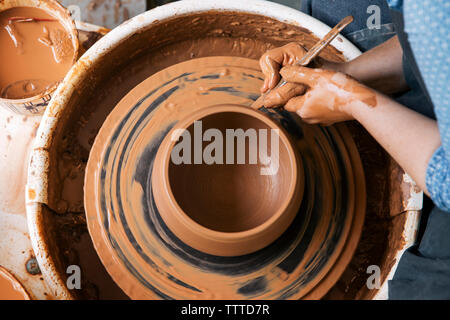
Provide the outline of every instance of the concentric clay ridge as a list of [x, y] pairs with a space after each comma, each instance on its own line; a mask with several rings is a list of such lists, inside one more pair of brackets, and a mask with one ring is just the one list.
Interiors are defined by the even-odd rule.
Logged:
[[[234, 57], [207, 57], [182, 62], [158, 72], [137, 86], [121, 100], [105, 121], [93, 145], [86, 170], [84, 195], [89, 231], [101, 260], [115, 281], [131, 298], [194, 299], [277, 299], [320, 298], [333, 286], [352, 257], [360, 236], [365, 212], [365, 194], [364, 175], [357, 149], [345, 124], [327, 127], [308, 125], [287, 112], [262, 114], [248, 108], [259, 92], [263, 78], [256, 60]], [[280, 129], [280, 171], [273, 177], [257, 175], [251, 170], [231, 166], [224, 179], [218, 167], [191, 167], [170, 165], [169, 154], [174, 142], [167, 138], [176, 128], [189, 128], [196, 119], [203, 119], [205, 128], [215, 126], [221, 128], [242, 126]], [[229, 204], [242, 203], [242, 208], [232, 207], [246, 221], [220, 221], [221, 206], [214, 219], [204, 213], [220, 201]], [[217, 174], [216, 179], [224, 182], [218, 187], [208, 180], [209, 174]], [[260, 210], [255, 220], [251, 208]], [[241, 177], [242, 186], [234, 182], [237, 176]], [[203, 199], [201, 194], [207, 194], [210, 202]], [[226, 192], [233, 200], [220, 195]], [[278, 183], [277, 189], [268, 187]], [[257, 206], [263, 200], [264, 206]]]

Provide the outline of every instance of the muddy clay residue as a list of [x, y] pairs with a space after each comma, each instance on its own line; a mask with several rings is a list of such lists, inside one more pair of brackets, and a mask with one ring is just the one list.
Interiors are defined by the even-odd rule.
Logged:
[[397, 207], [398, 198], [391, 198], [391, 194], [400, 188], [401, 179], [388, 180], [389, 172], [401, 170], [398, 165], [369, 134], [359, 123], [351, 123], [349, 127], [355, 139], [364, 166], [367, 173], [365, 177], [368, 196], [365, 223], [359, 245], [353, 258], [342, 276], [330, 292], [326, 295], [324, 299], [371, 299], [378, 291], [368, 289], [366, 283], [368, 276], [367, 267], [373, 265], [380, 266], [382, 282], [386, 278], [392, 266], [395, 262], [394, 255], [404, 245], [402, 234], [406, 216]]
[[[76, 90], [82, 94], [73, 95], [58, 129], [56, 139], [51, 147], [53, 168], [60, 166], [59, 170], [50, 172], [49, 189], [49, 205], [52, 211], [73, 216], [84, 216], [83, 199], [83, 183], [84, 171], [94, 139], [108, 114], [125, 95], [138, 84], [153, 74], [173, 64], [194, 58], [210, 56], [234, 56], [258, 59], [267, 50], [296, 40], [308, 49], [318, 40], [307, 30], [264, 17], [246, 14], [223, 12], [211, 12], [178, 17], [160, 22], [155, 22], [150, 31], [144, 30], [133, 35], [103, 59], [102, 63], [94, 67]], [[381, 187], [387, 183], [386, 167], [374, 165], [369, 155], [374, 152], [386, 159], [385, 153], [373, 144], [360, 143], [357, 147], [362, 156], [363, 165], [368, 176], [367, 181], [375, 184], [368, 184], [367, 196], [370, 202], [367, 221], [364, 226], [362, 248], [358, 248], [356, 255], [344, 274], [349, 274], [350, 281], [343, 282], [351, 289], [339, 290], [337, 295], [341, 298], [354, 298], [366, 282], [353, 280], [359, 276], [366, 277], [365, 270], [367, 262], [381, 262], [386, 248], [386, 238], [389, 233], [389, 221], [386, 217], [389, 189]], [[68, 253], [76, 240], [67, 235], [61, 258], [63, 267], [73, 260]], [[343, 61], [341, 53], [331, 47], [326, 49], [321, 57], [335, 61]], [[85, 256], [80, 250], [77, 260], [87, 264], [92, 257]], [[52, 218], [56, 226], [60, 224], [65, 215], [53, 214]], [[360, 127], [353, 131], [359, 137], [368, 135]], [[78, 72], [87, 72], [81, 63], [78, 67]], [[96, 297], [88, 292], [83, 292], [85, 296]], [[82, 225], [85, 231], [85, 222], [80, 220]], [[377, 203], [372, 208], [372, 200]], [[61, 267], [61, 275], [66, 270]], [[55, 233], [61, 232], [57, 227]], [[66, 222], [68, 228], [71, 222]]]
[[[240, 246], [235, 246], [239, 237], [235, 234], [218, 235], [211, 232], [189, 232], [195, 228], [194, 224], [182, 229], [188, 223], [170, 223], [168, 211], [164, 207], [170, 200], [162, 201], [158, 195], [162, 190], [154, 181], [152, 167], [159, 173], [158, 164], [166, 162], [153, 157], [165, 145], [161, 140], [175, 123], [174, 128], [202, 112], [213, 109], [211, 105], [221, 102], [220, 110], [240, 110], [260, 119], [267, 119], [261, 112], [247, 109], [258, 95], [263, 79], [257, 60], [223, 56], [200, 58], [179, 63], [154, 74], [128, 93], [111, 113], [103, 124], [90, 153], [85, 183], [85, 206], [90, 233], [99, 254], [109, 273], [131, 298], [196, 299], [275, 299], [320, 298], [333, 284], [351, 257], [359, 239], [365, 211], [364, 173], [354, 144], [344, 125], [326, 128], [306, 125], [288, 114], [274, 114], [271, 119], [288, 132], [293, 142], [287, 144], [303, 157], [306, 195], [299, 210], [291, 210], [296, 215], [292, 223], [280, 215], [281, 226], [289, 226], [286, 232], [277, 235], [275, 222], [262, 227], [261, 234], [256, 232], [247, 238], [243, 234]], [[253, 213], [262, 202], [282, 194], [283, 187], [274, 185], [272, 190], [259, 200], [251, 191], [247, 191], [248, 201], [257, 201], [249, 211]], [[191, 194], [194, 187], [181, 184], [176, 196]], [[232, 197], [232, 191], [239, 192], [239, 179], [224, 196]], [[261, 283], [257, 291], [248, 289], [255, 280]], [[258, 126], [247, 119], [241, 126]], [[301, 200], [301, 196], [292, 194], [292, 203]], [[280, 169], [280, 177], [297, 176], [292, 172], [282, 174]], [[179, 204], [189, 206], [182, 198], [178, 198]], [[283, 161], [279, 168], [290, 169]], [[257, 180], [249, 187], [257, 190]], [[264, 176], [259, 176], [258, 181], [264, 185]], [[223, 118], [220, 127], [230, 122]], [[281, 156], [280, 160], [289, 161], [290, 157]], [[283, 206], [283, 199], [273, 202]], [[228, 185], [222, 182], [217, 188]], [[197, 198], [201, 203], [206, 204], [204, 200]], [[183, 175], [181, 171], [172, 174]]]
[[38, 95], [51, 87], [63, 78], [73, 63], [74, 49], [70, 35], [57, 19], [42, 9], [27, 7], [16, 7], [0, 12], [0, 97], [6, 99], [22, 99]]
[[[222, 12], [199, 14], [174, 18], [167, 22], [155, 22], [151, 33], [147, 34], [143, 32], [135, 34], [109, 56], [110, 61], [105, 61], [95, 68], [98, 77], [88, 77], [89, 80], [79, 84], [78, 92], [87, 91], [71, 110], [78, 112], [60, 137], [63, 141], [58, 153], [65, 160], [58, 162], [60, 172], [50, 187], [50, 205], [56, 212], [82, 212], [82, 182], [84, 175], [84, 169], [94, 140], [107, 115], [126, 94], [138, 84], [156, 72], [174, 64], [195, 58], [210, 56], [233, 56], [257, 59], [267, 50], [296, 40], [307, 48], [313, 46], [318, 39], [305, 29], [260, 16]], [[334, 61], [343, 61], [342, 54], [330, 46], [323, 51], [322, 57]], [[71, 196], [69, 200], [61, 196], [61, 192]], [[84, 68], [81, 64], [78, 72], [85, 72]], [[61, 198], [68, 203], [61, 205]], [[65, 120], [71, 115], [68, 111]], [[62, 186], [66, 185], [67, 191]], [[78, 183], [74, 184], [75, 179]]]

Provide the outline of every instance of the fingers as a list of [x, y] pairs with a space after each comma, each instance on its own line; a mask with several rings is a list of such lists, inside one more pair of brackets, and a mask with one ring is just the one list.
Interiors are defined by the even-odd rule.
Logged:
[[281, 106], [285, 104], [292, 98], [305, 93], [306, 89], [304, 85], [293, 83], [286, 83], [286, 84], [272, 91], [264, 97], [264, 106], [268, 108]]
[[320, 79], [327, 78], [325, 79], [330, 79], [334, 73], [334, 72], [328, 70], [320, 69], [313, 69], [305, 67], [299, 66], [286, 66], [281, 69], [280, 72], [281, 75], [285, 81], [295, 83], [300, 83], [308, 85], [310, 87], [314, 87]]
[[280, 64], [274, 60], [271, 56], [267, 55], [264, 55], [260, 60], [260, 65], [265, 78], [263, 86], [261, 88], [261, 92], [263, 93], [270, 89], [271, 89], [276, 86], [276, 85], [280, 80], [280, 73], [279, 75]]
[[314, 124], [321, 123], [321, 119], [314, 117], [312, 113], [311, 115], [311, 110], [308, 111], [309, 108], [306, 106], [306, 102], [307, 102], [309, 98], [309, 97], [308, 93], [304, 95], [295, 97], [289, 100], [286, 104], [284, 108], [284, 109], [288, 111], [297, 113], [298, 116], [305, 122], [310, 124]]
[[[304, 84], [311, 88], [317, 89], [321, 86], [322, 90], [327, 90], [329, 83], [339, 90], [343, 96], [350, 94], [353, 98], [358, 100], [371, 107], [375, 107], [377, 105], [377, 101], [375, 92], [347, 75], [342, 73], [330, 70], [318, 69], [314, 69], [298, 66], [286, 66], [279, 71], [285, 81], [292, 83]], [[342, 104], [349, 100], [346, 98], [340, 102]]]
[[300, 96], [294, 97], [292, 98], [285, 104], [284, 109], [290, 112], [297, 112], [301, 110], [304, 104], [306, 99], [306, 95], [302, 95]]
[[[313, 93], [309, 92], [303, 95], [295, 97], [289, 100], [286, 104], [284, 108], [288, 111], [297, 113], [304, 122], [311, 124], [315, 124], [319, 123], [324, 124], [330, 124], [334, 123], [334, 116], [331, 115], [331, 110], [317, 103], [317, 104], [311, 101], [315, 98]], [[332, 119], [330, 119], [330, 115]]]
[[260, 59], [260, 66], [262, 71], [265, 76], [265, 80], [261, 90], [263, 93], [272, 88], [276, 86], [280, 79], [279, 71], [282, 66], [288, 65], [292, 65], [301, 58], [305, 55], [306, 51], [302, 46], [296, 43], [290, 43], [284, 46], [267, 51]]

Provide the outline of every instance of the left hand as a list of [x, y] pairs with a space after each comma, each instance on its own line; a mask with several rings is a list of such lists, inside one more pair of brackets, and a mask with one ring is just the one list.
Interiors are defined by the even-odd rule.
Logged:
[[261, 88], [261, 92], [264, 93], [268, 90], [273, 88], [280, 80], [280, 76], [279, 71], [283, 66], [293, 65], [301, 59], [307, 52], [299, 43], [291, 42], [281, 47], [275, 48], [268, 51], [262, 55], [259, 61], [261, 69], [265, 77], [264, 83]]

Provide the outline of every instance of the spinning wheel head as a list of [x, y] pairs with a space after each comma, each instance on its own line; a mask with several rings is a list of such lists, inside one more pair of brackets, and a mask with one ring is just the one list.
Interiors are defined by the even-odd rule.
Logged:
[[[91, 150], [86, 170], [84, 198], [89, 231], [101, 260], [115, 281], [131, 298], [220, 299], [283, 299], [320, 298], [333, 286], [350, 260], [357, 245], [365, 213], [365, 195], [364, 174], [356, 147], [345, 125], [325, 127], [306, 125], [292, 114], [264, 113], [249, 108], [258, 95], [263, 79], [256, 60], [232, 57], [208, 57], [189, 60], [169, 67], [153, 75], [137, 86], [120, 101], [103, 124]], [[256, 164], [205, 164], [205, 150], [213, 142], [211, 138], [199, 140], [201, 164], [173, 163], [171, 157], [173, 150], [179, 149], [182, 139], [171, 139], [177, 129], [187, 130], [194, 138], [187, 144], [195, 149], [195, 120], [201, 120], [203, 130], [214, 129], [222, 135], [225, 130], [224, 145], [226, 149], [226, 129], [279, 129], [278, 163], [263, 161], [258, 156]], [[274, 175], [261, 175], [261, 169], [276, 169]], [[266, 154], [271, 154], [274, 146], [271, 138]], [[224, 162], [230, 150], [224, 150]], [[237, 146], [233, 159], [237, 161]]]

